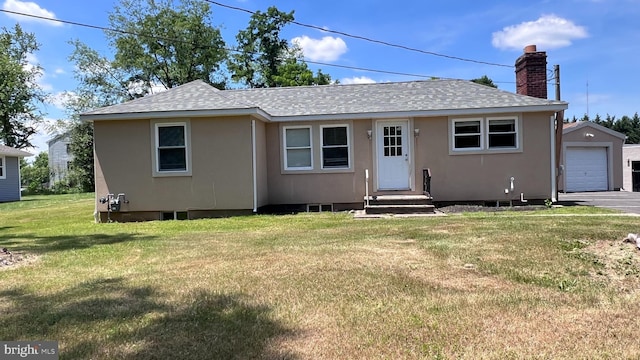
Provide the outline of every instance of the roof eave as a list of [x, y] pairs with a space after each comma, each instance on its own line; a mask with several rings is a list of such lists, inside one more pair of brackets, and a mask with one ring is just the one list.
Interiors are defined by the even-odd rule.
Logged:
[[263, 121], [267, 122], [271, 121], [271, 116], [261, 109], [257, 108], [245, 108], [241, 109], [202, 110], [161, 111], [149, 112], [114, 113], [100, 114], [84, 114], [80, 115], [80, 121], [125, 120], [154, 119], [163, 118], [190, 118], [220, 116], [239, 116], [246, 115], [255, 116]]
[[469, 116], [474, 115], [497, 114], [535, 112], [556, 112], [568, 109], [568, 103], [560, 103], [549, 105], [539, 105], [515, 107], [491, 107], [485, 108], [451, 109], [428, 110], [408, 111], [376, 112], [370, 112], [341, 114], [337, 113], [333, 114], [301, 115], [291, 116], [271, 116], [272, 121], [277, 122], [308, 121], [334, 120], [338, 118], [342, 120], [374, 119], [389, 118], [424, 117], [449, 116]]
[[6, 153], [0, 152], [0, 156], [9, 157], [14, 157], [21, 158], [33, 156], [33, 154], [27, 152], [13, 153]]

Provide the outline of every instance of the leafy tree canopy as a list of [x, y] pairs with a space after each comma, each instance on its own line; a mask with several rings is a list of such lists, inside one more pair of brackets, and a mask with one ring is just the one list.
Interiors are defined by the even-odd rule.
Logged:
[[183, 0], [175, 10], [171, 0], [121, 0], [109, 17], [111, 28], [120, 30], [107, 32], [110, 43], [115, 52], [114, 67], [122, 69], [130, 73], [130, 81], [143, 87], [145, 93], [153, 86], [159, 84], [169, 89], [194, 80], [200, 79], [221, 89], [225, 88], [225, 80], [218, 72], [227, 55], [224, 42], [218, 29], [210, 24], [208, 19], [211, 14], [209, 3], [196, 0]]
[[473, 82], [484, 85], [489, 86], [494, 88], [498, 88], [498, 86], [493, 83], [492, 79], [490, 79], [487, 75], [483, 75], [482, 77], [470, 80]]
[[35, 158], [32, 164], [28, 164], [24, 159], [21, 159], [21, 181], [23, 186], [26, 186], [27, 192], [30, 194], [46, 193], [48, 190], [47, 186], [50, 180], [50, 173], [48, 161], [48, 154], [45, 152], [40, 152]]
[[28, 55], [33, 53], [39, 49], [39, 45], [36, 40], [34, 35], [23, 31], [20, 25], [16, 24], [13, 29], [2, 28], [0, 35], [0, 141], [6, 145], [17, 148], [23, 148], [32, 146], [30, 139], [36, 132], [35, 125], [43, 119], [41, 113], [37, 110], [36, 104], [44, 102], [45, 96], [36, 81], [41, 72], [40, 66], [35, 66], [28, 63]]
[[236, 37], [238, 52], [230, 56], [228, 66], [232, 80], [242, 83], [251, 88], [275, 87], [280, 86], [322, 85], [331, 83], [330, 76], [319, 71], [315, 76], [302, 59], [302, 54], [299, 48], [289, 45], [288, 41], [280, 37], [280, 32], [283, 27], [294, 20], [294, 12], [283, 12], [272, 6], [265, 12], [258, 11], [253, 14], [246, 29], [239, 32]]

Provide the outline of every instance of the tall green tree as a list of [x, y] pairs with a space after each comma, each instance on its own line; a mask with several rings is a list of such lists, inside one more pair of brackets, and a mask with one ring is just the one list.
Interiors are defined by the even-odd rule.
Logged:
[[73, 157], [67, 177], [67, 182], [69, 186], [81, 192], [89, 192], [94, 191], [95, 187], [94, 170], [93, 143], [93, 124], [88, 122], [77, 122], [72, 128], [70, 132], [70, 142], [69, 149]]
[[132, 84], [130, 80], [130, 73], [118, 67], [110, 60], [79, 40], [69, 42], [74, 49], [68, 59], [75, 64], [74, 76], [78, 83], [76, 90], [68, 95], [66, 105], [67, 110], [72, 117], [76, 118], [79, 113], [95, 108], [121, 103], [143, 95], [146, 91], [136, 89], [136, 85]]
[[19, 24], [16, 24], [13, 29], [2, 28], [0, 35], [0, 141], [6, 145], [17, 148], [23, 148], [32, 146], [30, 139], [36, 132], [35, 125], [42, 120], [42, 115], [37, 109], [37, 104], [44, 102], [45, 96], [37, 84], [37, 79], [41, 72], [40, 67], [28, 63], [28, 56], [38, 50], [39, 46], [34, 35], [23, 31]]
[[288, 13], [280, 11], [274, 6], [268, 8], [267, 12], [256, 11], [251, 17], [247, 29], [239, 31], [236, 37], [238, 53], [231, 56], [228, 66], [234, 81], [242, 82], [251, 88], [274, 87], [276, 83], [273, 77], [277, 74], [278, 68], [282, 63], [282, 56], [288, 51], [288, 41], [280, 37], [280, 31], [287, 24], [294, 20], [294, 10]]
[[93, 191], [94, 187], [93, 130], [93, 123], [84, 123], [79, 120], [79, 114], [96, 108], [121, 103], [144, 95], [144, 91], [136, 91], [135, 86], [132, 86], [129, 72], [114, 66], [110, 60], [80, 41], [76, 40], [71, 42], [74, 48], [69, 60], [75, 64], [74, 76], [78, 82], [78, 86], [74, 92], [68, 93], [65, 102], [67, 114], [71, 121], [63, 122], [59, 131], [64, 132], [69, 132], [71, 136], [69, 150], [73, 158], [70, 169], [67, 174], [66, 183], [72, 190], [84, 192]]
[[473, 82], [484, 85], [489, 86], [494, 88], [498, 88], [498, 86], [493, 83], [492, 79], [490, 79], [487, 75], [483, 75], [482, 77], [470, 80]]
[[70, 151], [74, 158], [68, 180], [70, 185], [82, 191], [89, 191], [94, 189], [93, 146], [93, 124], [79, 122], [79, 114], [95, 108], [117, 104], [143, 96], [151, 92], [153, 87], [159, 86], [168, 89], [199, 79], [221, 89], [225, 88], [226, 80], [219, 71], [227, 56], [225, 45], [218, 28], [210, 24], [211, 9], [208, 3], [197, 0], [185, 0], [175, 9], [171, 0], [121, 0], [109, 17], [110, 27], [119, 30], [106, 33], [111, 48], [115, 55], [114, 59], [107, 58], [80, 41], [73, 41], [74, 50], [69, 58], [77, 66], [74, 74], [79, 84], [76, 90], [70, 94], [66, 103], [67, 112], [72, 121], [61, 131], [71, 131]]
[[331, 83], [331, 76], [324, 73], [320, 70], [314, 75], [302, 58], [301, 52], [295, 48], [291, 50], [290, 54], [277, 68], [277, 72], [272, 77], [275, 86], [280, 86], [284, 87], [295, 86], [322, 85], [327, 85]]
[[224, 90], [226, 81], [220, 71], [221, 66], [227, 58], [227, 51], [219, 29], [210, 24], [211, 11], [209, 3], [199, 0], [182, 0], [176, 9], [172, 0], [121, 0], [109, 17], [110, 27], [119, 31], [107, 31], [111, 46], [115, 51], [114, 67], [122, 69], [130, 73], [131, 84], [141, 84], [146, 93], [152, 86], [161, 85], [167, 89], [198, 79]]
[[237, 43], [237, 52], [230, 56], [228, 66], [232, 80], [243, 84], [251, 88], [258, 88], [282, 86], [323, 85], [331, 82], [331, 77], [319, 71], [314, 75], [302, 58], [300, 50], [294, 46], [290, 46], [287, 40], [280, 37], [280, 33], [283, 27], [294, 20], [294, 12], [283, 12], [272, 6], [265, 12], [258, 11], [253, 14], [246, 29], [239, 31], [236, 37]]
[[34, 161], [32, 164], [28, 164], [24, 159], [21, 159], [21, 181], [23, 186], [25, 186], [29, 194], [36, 194], [48, 192], [48, 186], [50, 179], [50, 171], [48, 161], [48, 154], [45, 152], [41, 152], [36, 156]]

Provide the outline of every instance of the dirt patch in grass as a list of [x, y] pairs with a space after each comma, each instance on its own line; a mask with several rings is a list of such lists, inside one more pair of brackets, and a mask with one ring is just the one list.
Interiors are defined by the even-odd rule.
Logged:
[[30, 264], [37, 260], [37, 256], [30, 254], [22, 252], [11, 251], [5, 247], [0, 250], [0, 271], [18, 267]]
[[606, 283], [620, 291], [626, 293], [640, 293], [640, 252], [634, 244], [601, 240], [579, 250], [581, 254], [591, 254], [593, 262], [599, 265], [590, 275], [596, 279]]

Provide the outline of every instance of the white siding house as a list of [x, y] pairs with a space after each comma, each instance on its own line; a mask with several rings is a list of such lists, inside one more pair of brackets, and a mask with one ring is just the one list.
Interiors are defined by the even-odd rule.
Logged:
[[52, 186], [56, 183], [65, 179], [69, 169], [73, 157], [70, 153], [69, 149], [69, 145], [71, 141], [69, 133], [64, 133], [56, 136], [47, 142], [48, 144], [48, 155], [50, 175], [50, 186]]

